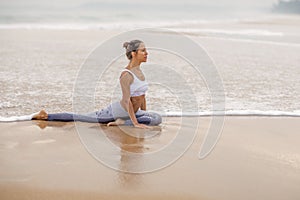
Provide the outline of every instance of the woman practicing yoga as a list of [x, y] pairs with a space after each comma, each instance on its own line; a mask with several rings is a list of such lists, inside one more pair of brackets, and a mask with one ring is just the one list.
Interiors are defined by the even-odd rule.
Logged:
[[94, 112], [83, 115], [71, 113], [64, 113], [48, 114], [43, 110], [31, 118], [34, 120], [63, 121], [77, 121], [90, 122], [107, 123], [108, 126], [121, 125], [132, 125], [139, 128], [149, 128], [149, 125], [159, 125], [162, 120], [160, 115], [156, 113], [146, 111], [146, 101], [145, 94], [148, 88], [148, 84], [140, 67], [141, 63], [146, 62], [148, 53], [144, 43], [139, 40], [131, 40], [133, 41], [123, 43], [123, 46], [126, 50], [126, 56], [130, 61], [127, 67], [122, 72], [120, 76], [120, 83], [122, 91], [122, 97], [121, 101], [110, 104], [107, 108]]

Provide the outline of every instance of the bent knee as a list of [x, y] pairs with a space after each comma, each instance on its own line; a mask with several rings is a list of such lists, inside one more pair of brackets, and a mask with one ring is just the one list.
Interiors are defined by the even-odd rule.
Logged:
[[151, 125], [158, 125], [162, 123], [162, 119], [161, 115], [160, 115], [157, 113], [151, 113], [152, 117], [152, 121]]

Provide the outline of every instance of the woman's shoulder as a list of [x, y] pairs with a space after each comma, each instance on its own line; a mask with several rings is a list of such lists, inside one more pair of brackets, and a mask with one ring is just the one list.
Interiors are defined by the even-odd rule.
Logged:
[[126, 79], [133, 80], [134, 79], [133, 75], [133, 71], [132, 73], [129, 69], [126, 68], [121, 71], [120, 79]]

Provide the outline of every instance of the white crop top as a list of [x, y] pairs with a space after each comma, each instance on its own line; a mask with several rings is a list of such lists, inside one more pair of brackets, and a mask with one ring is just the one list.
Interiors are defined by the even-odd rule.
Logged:
[[130, 96], [134, 97], [135, 96], [140, 96], [145, 94], [148, 89], [148, 84], [145, 79], [144, 81], [143, 81], [138, 78], [134, 73], [127, 69], [122, 70], [128, 72], [132, 75], [134, 79], [131, 85], [130, 86]]

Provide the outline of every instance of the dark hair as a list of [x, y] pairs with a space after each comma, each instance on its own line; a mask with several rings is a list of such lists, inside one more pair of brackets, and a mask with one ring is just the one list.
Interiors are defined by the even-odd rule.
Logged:
[[126, 50], [126, 55], [129, 60], [133, 59], [132, 58], [131, 52], [133, 52], [137, 51], [141, 43], [144, 43], [140, 40], [133, 40], [129, 42], [125, 42], [123, 45], [123, 46]]

